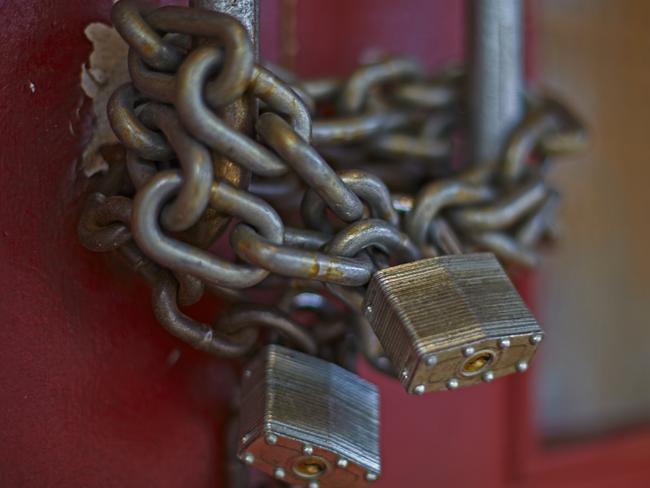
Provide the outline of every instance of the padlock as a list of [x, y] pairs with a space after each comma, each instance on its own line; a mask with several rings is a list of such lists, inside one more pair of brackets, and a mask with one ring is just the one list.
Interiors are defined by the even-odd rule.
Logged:
[[515, 372], [524, 372], [543, 337], [542, 331], [494, 255], [489, 253], [478, 253], [435, 257], [383, 269], [373, 275], [364, 300], [363, 310], [407, 393], [417, 394], [472, 385], [481, 382], [489, 382], [498, 377]]
[[272, 344], [265, 348], [243, 372], [238, 457], [247, 464], [292, 485], [313, 488], [366, 486], [378, 478], [380, 471], [379, 438], [379, 397], [377, 388], [349, 371], [321, 359]]

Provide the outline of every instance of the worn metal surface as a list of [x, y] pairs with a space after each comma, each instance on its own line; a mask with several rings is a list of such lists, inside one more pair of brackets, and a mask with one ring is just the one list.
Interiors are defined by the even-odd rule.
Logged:
[[262, 471], [293, 485], [327, 488], [366, 486], [380, 476], [379, 430], [379, 396], [375, 386], [340, 367], [317, 358], [277, 346], [268, 346], [257, 359], [246, 367], [242, 380], [241, 415], [238, 446], [240, 459]]
[[[189, 6], [201, 9], [225, 13], [239, 22], [245, 29], [252, 48], [252, 58], [255, 62], [259, 56], [259, 0], [190, 0]], [[225, 107], [220, 107], [224, 123], [236, 131], [251, 134], [258, 112], [258, 103], [251, 95], [243, 95]], [[215, 152], [215, 172], [217, 176], [223, 178], [234, 186], [240, 188], [246, 188], [250, 180], [250, 174], [237, 163], [222, 154]], [[204, 242], [213, 241], [225, 228], [229, 220], [226, 216], [213, 216], [212, 228]], [[202, 38], [195, 38], [195, 43], [203, 43]]]
[[259, 0], [190, 0], [189, 4], [192, 7], [224, 13], [230, 16], [240, 22], [247, 32], [248, 36], [254, 46], [259, 46]]
[[471, 127], [471, 160], [474, 164], [495, 163], [501, 154], [506, 138], [523, 116], [524, 112], [523, 51], [523, 0], [476, 0], [469, 3], [471, 24], [471, 41], [469, 72]]
[[[250, 287], [262, 281], [269, 274], [266, 270], [229, 262], [219, 258], [209, 252], [163, 234], [155, 217], [161, 210], [165, 201], [181, 186], [183, 181], [176, 171], [161, 172], [140, 190], [134, 202], [133, 223], [135, 240], [145, 253], [162, 265], [179, 271], [189, 273], [211, 284], [236, 288]], [[247, 194], [239, 195], [240, 190], [232, 189], [231, 193], [222, 193], [216, 200], [219, 204], [218, 208], [227, 205], [231, 215], [236, 215], [241, 218], [253, 221], [263, 235], [272, 242], [282, 243], [282, 223], [273, 209], [259, 202], [248, 205], [240, 200], [247, 198]], [[216, 188], [227, 188], [224, 183], [220, 185], [215, 183]], [[224, 201], [228, 197], [235, 201]], [[239, 210], [232, 208], [239, 205]]]
[[373, 276], [364, 303], [364, 312], [397, 373], [399, 379], [409, 393], [422, 394], [428, 391], [451, 389], [486, 382], [507, 374], [525, 371], [543, 335], [537, 323], [494, 256], [490, 254], [467, 254], [432, 258], [381, 270]]
[[[394, 226], [399, 226], [399, 218], [392, 204], [390, 192], [384, 182], [379, 178], [369, 173], [357, 170], [346, 170], [337, 172], [341, 181], [367, 205], [370, 215], [387, 222]], [[325, 217], [326, 203], [314, 189], [310, 188], [304, 195], [301, 207], [302, 217], [308, 227], [322, 231], [331, 233], [331, 227]]]

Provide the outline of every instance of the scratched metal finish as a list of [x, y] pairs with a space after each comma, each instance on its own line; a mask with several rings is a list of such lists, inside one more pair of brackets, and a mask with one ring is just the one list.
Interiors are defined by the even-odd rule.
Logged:
[[327, 468], [317, 479], [320, 487], [363, 486], [380, 473], [379, 434], [379, 395], [376, 387], [343, 368], [317, 358], [272, 344], [267, 347], [247, 369], [244, 375], [241, 400], [240, 457], [259, 469], [277, 477], [279, 467], [285, 481], [305, 485], [314, 480], [301, 477], [294, 472], [295, 462], [305, 456], [305, 447], [313, 449], [312, 455], [323, 460]]
[[[249, 35], [256, 59], [259, 53], [259, 0], [191, 0], [189, 6], [229, 14], [241, 23]], [[252, 134], [258, 111], [257, 101], [251, 95], [245, 95], [220, 110], [220, 114], [227, 125], [246, 134]], [[250, 172], [239, 165], [234, 161], [223, 157], [215, 151], [215, 175], [238, 188], [247, 188], [250, 181]], [[209, 208], [207, 217], [211, 222], [200, 242], [206, 244], [212, 242], [223, 232], [230, 219], [225, 215], [220, 215]]]
[[254, 45], [258, 45], [259, 33], [259, 0], [191, 0], [190, 5], [195, 7], [224, 13], [230, 15], [238, 20], [246, 29]]
[[470, 9], [472, 26], [471, 31], [470, 98], [472, 145], [472, 160], [480, 164], [491, 163], [498, 158], [508, 135], [524, 115], [523, 42], [523, 2], [519, 0], [476, 0], [467, 3]]
[[[365, 299], [364, 312], [407, 390], [413, 393], [470, 385], [527, 368], [528, 363], [542, 335], [539, 327], [493, 254], [485, 253], [437, 257], [388, 268], [374, 274]], [[467, 361], [483, 351], [486, 366], [475, 370], [466, 370]]]

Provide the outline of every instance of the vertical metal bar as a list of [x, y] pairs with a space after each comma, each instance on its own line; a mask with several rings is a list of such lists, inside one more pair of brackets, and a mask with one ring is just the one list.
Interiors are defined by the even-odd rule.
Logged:
[[[222, 12], [232, 16], [238, 20], [246, 29], [251, 37], [257, 60], [259, 56], [259, 0], [190, 0], [190, 6], [200, 8]], [[253, 126], [257, 111], [257, 105], [251, 97], [246, 97], [237, 101], [225, 108], [223, 115], [226, 120], [232, 127], [250, 134], [252, 134]]]
[[[230, 15], [237, 19], [245, 28], [250, 36], [257, 59], [259, 58], [259, 0], [189, 0], [190, 7], [222, 12]], [[219, 111], [224, 121], [237, 130], [252, 136], [258, 110], [258, 104], [252, 96], [244, 96]], [[242, 168], [234, 162], [226, 159], [214, 153], [214, 162], [215, 178], [224, 179], [237, 188], [247, 188], [250, 181], [250, 172]], [[204, 217], [211, 221], [213, 225], [206, 225], [201, 235], [197, 236], [197, 244], [207, 248], [223, 231], [230, 220], [225, 216], [216, 216], [211, 208], [205, 212], [211, 215]], [[194, 41], [201, 42], [201, 38]]]
[[235, 18], [245, 27], [249, 34], [256, 50], [258, 50], [259, 30], [259, 0], [190, 0], [190, 6], [193, 7], [222, 12], [230, 15]]
[[[246, 29], [252, 41], [257, 60], [259, 56], [259, 0], [190, 0], [190, 6], [198, 8], [223, 12], [236, 18]], [[237, 418], [230, 420], [226, 426], [226, 440], [228, 452], [226, 480], [227, 484], [230, 488], [242, 488], [249, 485], [248, 470], [236, 458], [236, 448], [239, 442], [235, 437], [237, 433]], [[243, 97], [222, 110], [221, 114], [226, 122], [234, 128], [252, 135], [258, 111], [257, 102], [251, 97]], [[250, 179], [250, 173], [245, 171], [234, 162], [226, 160], [215, 155], [215, 174], [217, 178], [224, 178], [236, 187], [244, 188], [248, 186]], [[215, 228], [217, 236], [224, 228], [229, 219], [219, 219]]]
[[471, 43], [469, 77], [470, 90], [471, 138], [471, 155], [475, 164], [483, 164], [496, 161], [502, 150], [505, 140], [512, 129], [521, 119], [524, 107], [523, 50], [523, 13], [522, 0], [468, 0], [471, 20]]

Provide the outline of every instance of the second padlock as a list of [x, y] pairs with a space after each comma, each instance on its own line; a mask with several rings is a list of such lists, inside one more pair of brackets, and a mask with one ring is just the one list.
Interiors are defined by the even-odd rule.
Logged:
[[314, 488], [336, 488], [365, 486], [378, 478], [380, 471], [379, 438], [379, 397], [377, 388], [351, 372], [324, 360], [272, 344], [264, 349], [245, 370], [242, 385], [239, 456], [246, 463], [268, 474], [293, 485]]
[[542, 331], [494, 255], [486, 253], [435, 257], [388, 268], [375, 272], [369, 285], [363, 307], [364, 312], [401, 382], [409, 393], [422, 394], [428, 391], [451, 389], [489, 381], [507, 374], [525, 371], [543, 337]]

